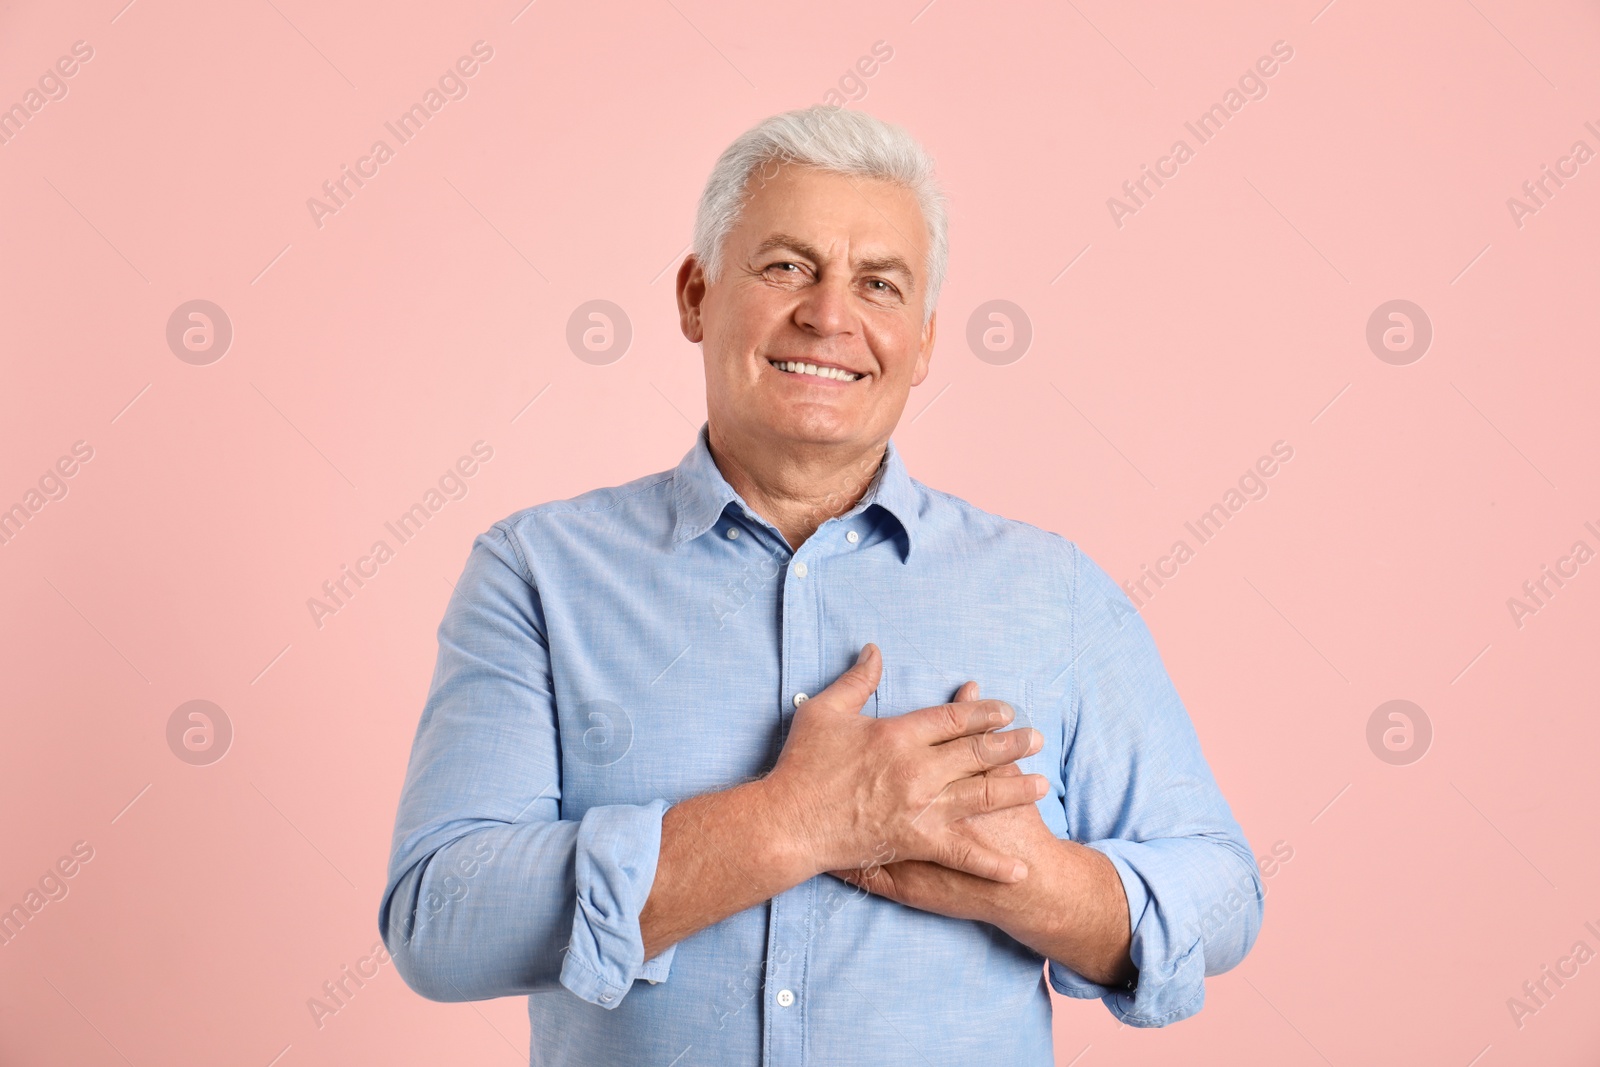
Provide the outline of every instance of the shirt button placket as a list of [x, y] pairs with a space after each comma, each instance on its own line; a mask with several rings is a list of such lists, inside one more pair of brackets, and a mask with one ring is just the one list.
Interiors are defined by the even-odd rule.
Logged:
[[[765, 967], [763, 1026], [764, 1047], [771, 1051], [767, 1065], [797, 1067], [803, 1064], [805, 1006], [803, 1000], [810, 927], [815, 913], [815, 879], [810, 879], [771, 899]], [[779, 711], [787, 726], [799, 707], [824, 683], [818, 641], [821, 594], [817, 569], [791, 556], [783, 578], [780, 647], [784, 660], [779, 671], [784, 698]]]

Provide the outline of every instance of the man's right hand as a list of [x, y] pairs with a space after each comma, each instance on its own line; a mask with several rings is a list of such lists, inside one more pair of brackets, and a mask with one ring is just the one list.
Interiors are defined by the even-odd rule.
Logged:
[[794, 847], [795, 858], [813, 873], [912, 859], [927, 860], [994, 881], [1016, 882], [1027, 875], [1022, 861], [982, 845], [951, 827], [965, 817], [1039, 801], [1049, 786], [1042, 774], [989, 775], [984, 772], [1037, 752], [1043, 737], [1031, 727], [993, 733], [1013, 719], [1014, 709], [1000, 700], [977, 700], [939, 705], [880, 720], [860, 713], [881, 678], [881, 650], [869, 642], [854, 665], [827, 688], [799, 705], [778, 762], [763, 782], [775, 799], [775, 814]]

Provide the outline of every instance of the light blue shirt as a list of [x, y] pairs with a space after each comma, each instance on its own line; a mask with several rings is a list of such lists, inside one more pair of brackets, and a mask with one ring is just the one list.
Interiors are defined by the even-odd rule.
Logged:
[[[1070, 540], [912, 481], [893, 442], [859, 505], [823, 523], [797, 552], [731, 488], [710, 457], [705, 428], [677, 468], [518, 512], [477, 537], [438, 631], [439, 654], [403, 788], [378, 926], [401, 975], [422, 996], [447, 1002], [527, 994], [533, 1065], [1051, 1065], [1051, 986], [1068, 997], [1096, 998], [1130, 1026], [1162, 1026], [1196, 1013], [1204, 1001], [1203, 978], [1235, 966], [1255, 942], [1262, 916], [1262, 885], [1251, 850], [1220, 792], [1146, 627], [1117, 585]], [[1052, 783], [1038, 807], [1051, 831], [1108, 855], [1126, 890], [1137, 984], [1132, 990], [1096, 985], [987, 924], [915, 910], [822, 874], [645, 958], [638, 919], [656, 873], [663, 813], [673, 802], [756, 778], [772, 768], [799, 700], [831, 684], [870, 640], [883, 650], [883, 679], [862, 713], [886, 717], [948, 701], [969, 677], [1044, 734], [1043, 750], [1018, 762]]]

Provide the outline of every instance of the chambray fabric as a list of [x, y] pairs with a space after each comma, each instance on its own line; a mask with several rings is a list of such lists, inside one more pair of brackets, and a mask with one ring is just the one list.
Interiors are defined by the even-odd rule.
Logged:
[[[911, 479], [892, 440], [862, 502], [823, 524], [796, 552], [728, 486], [711, 457], [705, 426], [677, 468], [515, 513], [477, 537], [438, 631], [439, 653], [403, 787], [378, 925], [401, 975], [423, 997], [451, 1001], [527, 995], [533, 1065], [1044, 1065], [1053, 1062], [1049, 985], [1067, 997], [1096, 998], [1130, 1026], [1162, 1026], [1196, 1013], [1204, 1001], [1203, 978], [1236, 965], [1254, 943], [1262, 916], [1262, 886], [1250, 848], [1215, 782], [1146, 627], [1116, 584], [1071, 541], [1023, 522], [1004, 519]], [[1100, 987], [986, 924], [911, 909], [822, 874], [644, 959], [638, 917], [655, 878], [663, 813], [676, 801], [763, 775], [778, 757], [800, 693], [816, 694], [849, 666], [869, 639], [884, 651], [883, 679], [862, 713], [885, 717], [947, 701], [969, 677], [1044, 734], [1043, 751], [1018, 762], [1052, 783], [1038, 807], [1051, 831], [1109, 856], [1127, 893], [1136, 988]]]

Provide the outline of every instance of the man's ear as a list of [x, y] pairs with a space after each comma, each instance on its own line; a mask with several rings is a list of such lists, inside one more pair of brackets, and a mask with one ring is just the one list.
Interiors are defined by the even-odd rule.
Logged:
[[680, 266], [676, 281], [676, 297], [680, 314], [680, 327], [685, 337], [692, 343], [699, 343], [705, 338], [701, 312], [707, 289], [704, 272], [695, 255], [689, 254]]
[[937, 321], [937, 310], [935, 310], [924, 327], [922, 333], [922, 339], [911, 382], [912, 386], [920, 385], [927, 375], [929, 371], [933, 350], [935, 345]]

